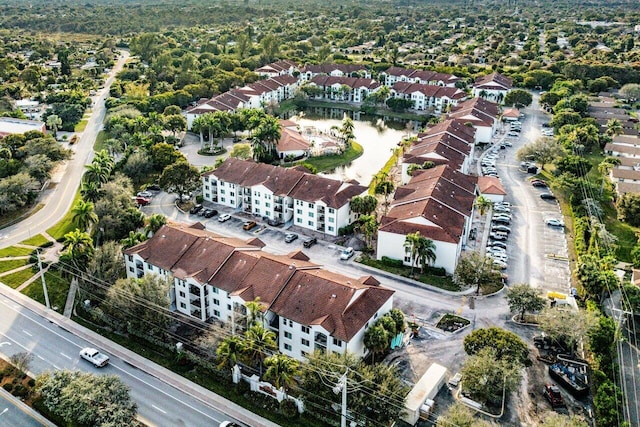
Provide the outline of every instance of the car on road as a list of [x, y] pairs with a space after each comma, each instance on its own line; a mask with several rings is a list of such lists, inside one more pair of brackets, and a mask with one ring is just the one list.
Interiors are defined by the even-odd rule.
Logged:
[[339, 260], [347, 260], [351, 258], [355, 253], [354, 249], [352, 247], [348, 247], [342, 251], [339, 258], [341, 259]]
[[197, 214], [199, 211], [203, 209], [203, 205], [201, 204], [196, 204], [190, 209], [189, 213], [192, 214]]
[[137, 193], [137, 196], [146, 198], [150, 198], [153, 197], [153, 193], [150, 192], [145, 190]]
[[501, 231], [506, 233], [510, 233], [511, 231], [512, 230], [508, 227], [504, 225], [494, 225], [491, 227], [491, 231]]
[[218, 213], [218, 211], [214, 209], [205, 209], [203, 216], [206, 218], [211, 218], [217, 215]]
[[537, 187], [544, 188], [548, 187], [547, 186], [546, 182], [538, 180], [533, 180], [535, 181], [531, 181], [532, 186]]
[[145, 206], [151, 203], [151, 199], [149, 198], [138, 196], [134, 198], [135, 202], [140, 206]]
[[564, 227], [564, 223], [560, 220], [555, 218], [548, 218], [545, 220], [545, 224], [550, 226], [557, 227]]
[[231, 218], [231, 215], [227, 213], [223, 214], [218, 217], [218, 221], [222, 223], [223, 222], [225, 222]]
[[80, 354], [81, 358], [88, 361], [93, 364], [97, 368], [106, 366], [110, 360], [108, 356], [98, 351], [97, 349], [89, 347], [81, 349]]
[[552, 384], [546, 384], [543, 389], [543, 393], [544, 397], [548, 400], [552, 407], [553, 408], [560, 408], [567, 407], [562, 396], [560, 390], [556, 385]]
[[288, 233], [285, 235], [285, 239], [284, 239], [286, 243], [290, 243], [299, 238], [298, 234], [292, 233]]
[[257, 225], [255, 221], [245, 221], [243, 224], [243, 230], [247, 230], [247, 231], [252, 229], [253, 228]]
[[555, 200], [556, 198], [553, 194], [549, 193], [541, 193], [540, 196], [541, 199], [546, 200]]
[[313, 245], [317, 243], [317, 238], [313, 237], [309, 237], [303, 241], [303, 245], [305, 248], [309, 248], [313, 246]]

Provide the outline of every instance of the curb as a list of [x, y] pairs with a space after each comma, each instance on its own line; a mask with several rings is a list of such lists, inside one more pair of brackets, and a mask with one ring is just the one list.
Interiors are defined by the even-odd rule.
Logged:
[[26, 404], [21, 400], [8, 392], [2, 388], [0, 388], [0, 394], [16, 406], [24, 413], [28, 415], [34, 419], [39, 423], [44, 426], [49, 427], [56, 427], [56, 425], [51, 422], [38, 412], [34, 409]]

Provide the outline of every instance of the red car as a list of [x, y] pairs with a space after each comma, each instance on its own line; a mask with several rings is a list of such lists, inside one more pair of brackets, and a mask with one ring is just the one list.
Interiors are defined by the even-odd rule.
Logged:
[[135, 202], [140, 206], [145, 206], [151, 203], [151, 199], [149, 198], [144, 197], [140, 196], [136, 196], [138, 197], [135, 197]]

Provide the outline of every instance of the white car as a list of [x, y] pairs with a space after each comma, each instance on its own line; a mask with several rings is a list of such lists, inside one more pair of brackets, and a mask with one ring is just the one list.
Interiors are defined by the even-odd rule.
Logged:
[[549, 218], [545, 220], [546, 225], [552, 226], [555, 227], [564, 227], [564, 223], [560, 220], [555, 218]]
[[502, 201], [500, 202], [495, 202], [495, 206], [498, 206], [511, 207], [511, 203], [510, 202]]
[[354, 254], [355, 253], [353, 248], [352, 247], [348, 247], [341, 252], [340, 256], [340, 260], [347, 260], [351, 258]]
[[101, 353], [97, 350], [93, 348], [88, 347], [81, 349], [80, 354], [81, 358], [88, 361], [93, 364], [97, 368], [106, 366], [109, 362], [109, 357]]
[[223, 222], [225, 222], [231, 218], [231, 215], [229, 214], [222, 214], [218, 217], [218, 221], [222, 223]]

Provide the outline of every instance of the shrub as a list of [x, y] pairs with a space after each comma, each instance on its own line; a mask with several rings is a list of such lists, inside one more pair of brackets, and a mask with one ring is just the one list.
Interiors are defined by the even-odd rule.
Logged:
[[401, 260], [391, 258], [386, 256], [382, 256], [381, 261], [384, 265], [391, 267], [399, 267], [399, 268], [403, 267], [403, 261]]
[[430, 267], [430, 266], [425, 268], [425, 273], [440, 277], [445, 277], [447, 274], [445, 268], [441, 267]]
[[40, 248], [45, 248], [52, 247], [54, 244], [54, 242], [50, 241], [48, 241], [46, 242], [41, 245], [40, 244]]
[[339, 236], [351, 235], [354, 231], [355, 224], [349, 224], [349, 225], [339, 228], [338, 232]]
[[35, 379], [31, 378], [30, 380], [29, 378], [28, 385], [29, 387], [33, 387], [37, 384], [36, 383]]
[[11, 383], [7, 383], [3, 385], [3, 387], [7, 392], [11, 392], [13, 389], [13, 384]]
[[299, 414], [297, 406], [294, 400], [290, 399], [285, 399], [280, 402], [280, 411], [286, 418], [291, 419], [297, 418]]
[[26, 387], [21, 384], [17, 384], [13, 389], [12, 394], [17, 397], [24, 397], [28, 395], [29, 391]]

